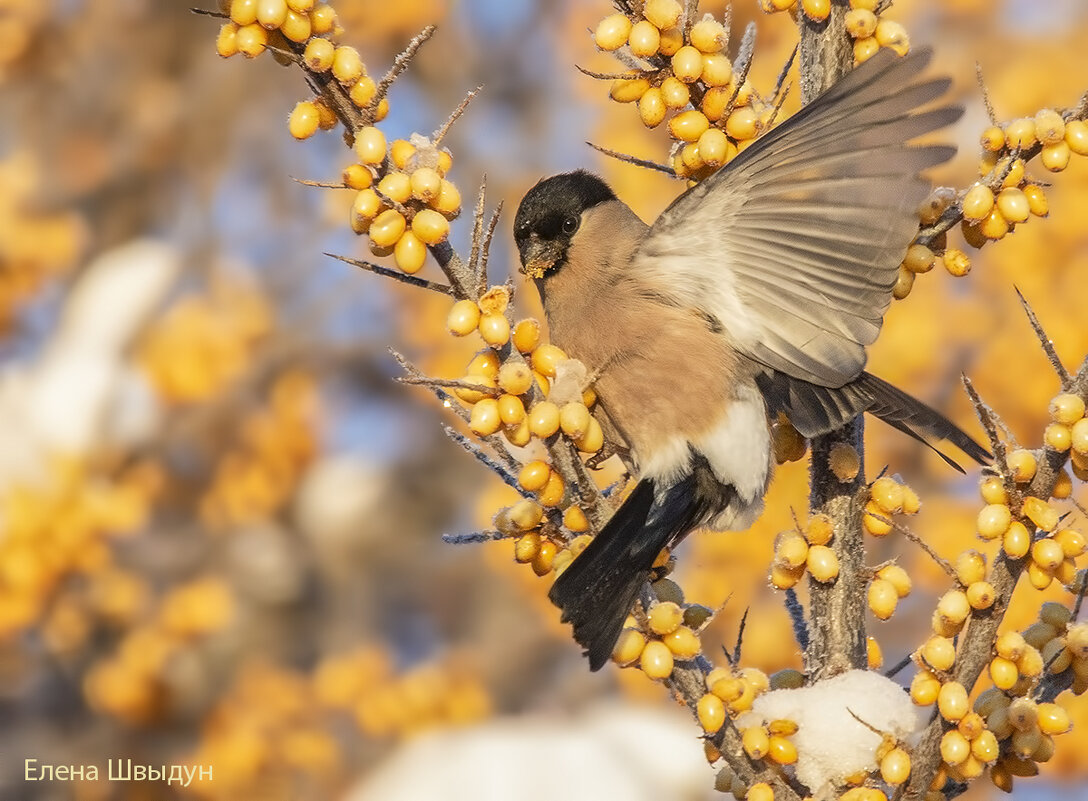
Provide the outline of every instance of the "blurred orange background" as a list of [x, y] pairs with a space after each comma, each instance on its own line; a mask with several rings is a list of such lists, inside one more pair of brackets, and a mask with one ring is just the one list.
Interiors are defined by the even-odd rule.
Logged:
[[[285, 115], [308, 91], [299, 73], [268, 58], [221, 60], [213, 51], [218, 21], [189, 13], [186, 3], [149, 0], [0, 0], [0, 672], [0, 799], [240, 799], [423, 798], [422, 772], [433, 773], [444, 799], [465, 787], [473, 798], [640, 797], [657, 786], [676, 798], [715, 798], [693, 721], [637, 671], [588, 672], [539, 579], [513, 560], [509, 543], [447, 546], [440, 535], [484, 529], [511, 492], [443, 435], [451, 419], [425, 391], [396, 384], [391, 345], [433, 374], [458, 377], [475, 348], [444, 333], [449, 299], [395, 284], [322, 255], [370, 256], [347, 227], [349, 196], [290, 180], [336, 181], [352, 158], [335, 132], [298, 144], [287, 134]], [[631, 108], [607, 102], [607, 87], [573, 68], [613, 69], [585, 32], [611, 9], [607, 2], [472, 0], [336, 0], [345, 35], [378, 76], [416, 31], [431, 22], [440, 28], [390, 93], [389, 138], [436, 130], [469, 89], [485, 87], [447, 138], [466, 208], [486, 173], [488, 208], [506, 204], [491, 258], [493, 283], [514, 274], [508, 221], [521, 195], [542, 176], [582, 165], [598, 170], [645, 219], [652, 219], [682, 188], [662, 176], [598, 157], [584, 141], [664, 161], [666, 136], [644, 129]], [[965, 371], [1026, 447], [1037, 447], [1057, 384], [1017, 302], [1014, 285], [1029, 299], [1069, 368], [1088, 354], [1088, 159], [1075, 159], [1049, 190], [1051, 215], [976, 253], [964, 279], [934, 270], [889, 312], [869, 368], [979, 433], [958, 378]], [[968, 113], [954, 131], [961, 154], [934, 179], [961, 188], [975, 179], [985, 111], [973, 74], [978, 61], [1001, 119], [1075, 105], [1087, 87], [1088, 6], [1078, 0], [900, 0], [893, 10], [917, 46], [930, 43]], [[726, 607], [703, 642], [732, 645], [746, 608], [745, 662], [768, 670], [800, 665], [780, 596], [763, 581], [775, 534], [806, 508], [806, 466], [780, 468], [763, 518], [750, 533], [693, 536], [680, 552], [679, 579], [691, 601]], [[961, 478], [914, 442], [872, 422], [866, 457], [870, 476], [886, 465], [916, 489], [926, 503], [914, 526], [947, 557], [975, 546], [976, 474]], [[872, 546], [869, 563], [899, 558], [919, 588], [891, 622], [872, 627], [890, 665], [921, 643], [946, 576], [909, 543], [890, 538]], [[26, 782], [25, 759], [56, 765], [213, 765], [215, 779], [181, 789], [162, 782]], [[1076, 724], [1040, 777], [1016, 790], [1037, 799], [1084, 790], [1088, 702], [1068, 702]], [[757, 89], [769, 91], [797, 36], [786, 15], [766, 16], [748, 0], [734, 7], [734, 39], [751, 19], [760, 25], [752, 77]], [[1066, 601], [1059, 589], [1024, 593], [1007, 626], [1029, 624], [1042, 597]], [[455, 222], [451, 243], [467, 253], [471, 219]], [[538, 313], [530, 290], [515, 299], [525, 313]], [[979, 781], [970, 799], [994, 792]]]

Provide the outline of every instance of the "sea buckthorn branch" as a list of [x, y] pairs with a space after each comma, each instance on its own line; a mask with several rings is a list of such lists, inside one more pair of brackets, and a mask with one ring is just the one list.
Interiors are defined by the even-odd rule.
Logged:
[[[1057, 513], [1043, 499], [1054, 496], [1063, 475], [1062, 469], [1074, 452], [1066, 442], [1064, 450], [1049, 443], [1038, 450], [1009, 452], [992, 414], [968, 380], [964, 380], [995, 455], [996, 482], [990, 490], [994, 503], [983, 512], [995, 508], [994, 515], [1004, 506], [1010, 522], [1004, 535], [1003, 548], [986, 579], [993, 591], [993, 602], [986, 608], [968, 610], [949, 671], [950, 684], [970, 689], [989, 665], [992, 678], [1001, 690], [1013, 690], [1017, 680], [1032, 679], [1037, 683], [1048, 667], [1041, 659], [1035, 669], [1018, 677], [1014, 662], [996, 634], [1011, 601], [1012, 592], [1021, 576], [1026, 573], [1032, 578], [1039, 543], [1056, 543], [1058, 538], [1049, 536], [1059, 525]], [[912, 777], [905, 797], [921, 799], [941, 775], [940, 769], [957, 743], [951, 723], [938, 714], [930, 724], [914, 752]], [[1000, 750], [988, 755], [1003, 760], [991, 768], [992, 779], [1005, 790], [1011, 787], [1012, 775], [1033, 775], [1038, 769], [1023, 751], [1015, 753], [1016, 742], [1002, 739]], [[1052, 416], [1065, 415], [1064, 420], [1082, 419], [1088, 394], [1088, 358], [1052, 405]], [[1076, 681], [1070, 660], [1064, 671], [1054, 671], [1053, 655], [1047, 676], [1043, 679], [1035, 699], [1046, 703]], [[1057, 549], [1059, 559], [1062, 553], [1084, 553], [1083, 536], [1066, 536]], [[1015, 482], [1015, 464], [1031, 462], [1034, 472], [1028, 482]], [[1021, 545], [1008, 534], [1026, 528], [1029, 535]], [[989, 535], [990, 518], [980, 515], [980, 532]], [[1036, 320], [1032, 325], [1042, 342], [1048, 340]], [[990, 715], [987, 730], [999, 728]], [[1045, 605], [1042, 614], [1056, 614]], [[1005, 525], [1002, 519], [994, 529]], [[1010, 679], [1003, 677], [1011, 669]]]
[[[867, 665], [865, 610], [865, 576], [862, 516], [867, 498], [863, 458], [864, 448], [864, 424], [860, 417], [838, 431], [811, 441], [810, 506], [812, 516], [826, 516], [831, 522], [830, 546], [838, 564], [837, 576], [830, 582], [820, 580], [810, 573], [809, 587], [808, 642], [804, 655], [806, 673], [810, 682]], [[857, 454], [857, 473], [845, 480], [834, 471], [833, 454], [847, 447]]]
[[[808, 645], [803, 655], [808, 682], [867, 666], [865, 607], [865, 576], [862, 513], [866, 498], [864, 459], [864, 420], [859, 416], [841, 429], [811, 441], [810, 508], [812, 515], [823, 515], [830, 519], [832, 531], [830, 546], [838, 564], [837, 578], [827, 583], [810, 574], [809, 583]], [[799, 57], [801, 104], [810, 102], [849, 71], [853, 63], [853, 54], [844, 28], [845, 4], [836, 3], [830, 7], [823, 20], [812, 19], [807, 8], [796, 16], [800, 34]], [[845, 451], [856, 453], [856, 472], [851, 476], [835, 470], [831, 459]]]
[[1064, 391], [1072, 385], [1072, 377], [1060, 359], [1052, 342], [1047, 335], [1034, 311], [1022, 293], [1017, 287], [1016, 293], [1027, 316], [1033, 331], [1036, 335], [1044, 352], [1060, 381], [1060, 386]]
[[[231, 21], [221, 29], [219, 48], [221, 56], [239, 51], [237, 38], [244, 27], [264, 45], [242, 53], [255, 56], [268, 47], [268, 36], [287, 36], [278, 44], [304, 72], [320, 103], [334, 112], [333, 126], [337, 119], [345, 125], [345, 140], [354, 147], [361, 163], [345, 170], [345, 185], [361, 192], [353, 225], [358, 233], [370, 233], [372, 248], [384, 251], [408, 238], [405, 221], [411, 221], [411, 232], [422, 239], [449, 280], [449, 287], [412, 276], [423, 264], [418, 251], [403, 262], [398, 248], [397, 261], [405, 276], [362, 260], [341, 259], [371, 271], [416, 286], [450, 294], [459, 301], [483, 302], [493, 290], [487, 290], [487, 258], [501, 208], [496, 209], [485, 229], [483, 222], [485, 196], [482, 182], [475, 216], [471, 257], [466, 264], [445, 240], [446, 223], [430, 238], [417, 231], [416, 216], [429, 213], [428, 203], [451, 219], [459, 209], [459, 196], [450, 184], [448, 190], [452, 199], [446, 204], [426, 199], [404, 176], [413, 168], [433, 169], [435, 158], [441, 176], [443, 153], [436, 148], [453, 123], [461, 116], [479, 89], [470, 92], [429, 140], [414, 136], [410, 142], [399, 140], [387, 149], [384, 135], [372, 125], [385, 117], [388, 89], [436, 29], [429, 25], [410, 42], [377, 85], [368, 78], [357, 51], [335, 45], [335, 12], [326, 4], [296, 3], [307, 7], [312, 21], [319, 7], [328, 23], [319, 30], [313, 25], [295, 37], [289, 36], [283, 19], [257, 19], [250, 2], [225, 3]], [[489, 426], [488, 414], [479, 414], [477, 419], [443, 388], [493, 403], [499, 392], [478, 382], [429, 378], [411, 369], [406, 382], [428, 385], [445, 405], [455, 410], [496, 454], [499, 475], [508, 483], [521, 466], [508, 452], [509, 444], [493, 434], [480, 434], [480, 425]], [[594, 526], [602, 525], [611, 509], [600, 496], [573, 446], [561, 437], [553, 437], [546, 445], [560, 487], [570, 488], [585, 507]], [[490, 318], [494, 329], [492, 338], [484, 337], [493, 354], [484, 361], [527, 366], [522, 355], [501, 338], [512, 322], [507, 305], [511, 289], [507, 286], [501, 309]], [[291, 131], [300, 139], [314, 132], [312, 101], [304, 101], [292, 116]], [[535, 404], [544, 401], [539, 389], [532, 387], [526, 398]], [[384, 206], [393, 217], [384, 222], [380, 211]], [[487, 403], [475, 403], [473, 410], [490, 409]], [[414, 207], [419, 198], [425, 200], [421, 208]], [[547, 517], [556, 518], [558, 510], [551, 510]], [[447, 182], [442, 181], [442, 192], [447, 192]]]
[[800, 34], [800, 88], [802, 104], [806, 104], [844, 76], [853, 67], [854, 55], [851, 40], [846, 31], [845, 20], [848, 9], [847, 5], [841, 2], [831, 3], [826, 0], [816, 3], [806, 0], [797, 18]]
[[868, 511], [866, 515], [891, 525], [893, 529], [921, 548], [933, 562], [952, 578], [956, 579], [956, 572], [954, 566], [947, 560], [940, 556], [934, 548], [907, 526], [898, 521], [892, 520], [882, 515], [878, 515]]
[[[959, 226], [968, 245], [980, 249], [986, 242], [1000, 239], [1033, 216], [1046, 217], [1049, 207], [1042, 184], [1025, 174], [1025, 165], [1037, 157], [1049, 172], [1059, 172], [1065, 169], [1072, 155], [1088, 155], [1088, 93], [1075, 106], [1059, 112], [1048, 108], [1040, 110], [1034, 117], [1017, 119], [1002, 125], [995, 123], [982, 133], [983, 158], [978, 181], [966, 189], [958, 191], [950, 187], [937, 187], [920, 209], [921, 225], [914, 244], [920, 249], [916, 254], [909, 253], [905, 268], [914, 273], [928, 271], [934, 263], [933, 256], [944, 254], [945, 267], [955, 276], [965, 275], [971, 264], [961, 249], [947, 247], [946, 233]], [[988, 95], [983, 95], [992, 119]]]
[[373, 273], [414, 287], [427, 289], [444, 295], [454, 295], [454, 290], [452, 286], [432, 281], [378, 265], [368, 261], [353, 258], [329, 252], [322, 254]]
[[[452, 541], [514, 539], [514, 556], [542, 576], [562, 572], [612, 513], [610, 494], [600, 492], [580, 454], [604, 453], [605, 435], [590, 409], [594, 400], [589, 377], [570, 379], [577, 364], [541, 340], [537, 321], [512, 319], [511, 285], [487, 287], [488, 249], [499, 218], [497, 209], [485, 225], [485, 196], [482, 184], [474, 216], [471, 257], [463, 262], [446, 240], [447, 225], [424, 242], [449, 280], [448, 284], [413, 284], [454, 297], [447, 328], [458, 337], [478, 332], [488, 346], [473, 359], [462, 378], [430, 378], [400, 358], [410, 383], [422, 384], [459, 417], [482, 444], [447, 426], [450, 436], [522, 494], [522, 501], [495, 514], [493, 529], [448, 538]], [[868, 603], [878, 617], [889, 617], [897, 599], [909, 592], [909, 576], [894, 563], [870, 569], [863, 565], [862, 530], [879, 537], [898, 527], [891, 514], [917, 512], [918, 496], [894, 479], [881, 477], [866, 487], [861, 457], [862, 429], [859, 425], [814, 444], [812, 515], [802, 531], [787, 532], [777, 543], [771, 582], [783, 589], [812, 678], [855, 667], [880, 665], [879, 647], [864, 635], [863, 605], [869, 580]], [[754, 27], [748, 30], [733, 64], [723, 56], [729, 28], [708, 15], [698, 22], [692, 0], [625, 2], [595, 30], [596, 43], [634, 71], [613, 83], [613, 99], [638, 102], [643, 123], [654, 128], [672, 111], [673, 172], [694, 181], [708, 176], [771, 124], [781, 104], [783, 76], [769, 106], [745, 82], [754, 46]], [[800, 687], [807, 678], [797, 671], [785, 670], [771, 677], [733, 663], [714, 668], [698, 639], [713, 611], [684, 601], [682, 590], [667, 577], [675, 560], [663, 554], [612, 655], [619, 665], [637, 665], [689, 706], [705, 732], [708, 760], [724, 762], [717, 785], [754, 801], [796, 799], [808, 793], [785, 767], [798, 760], [789, 720], [739, 728], [734, 721], [766, 689]], [[448, 170], [450, 155], [435, 146], [471, 100], [472, 92], [430, 140], [420, 136], [387, 145], [383, 134], [360, 118], [347, 120], [348, 136], [361, 162], [345, 170], [343, 184], [361, 193], [363, 203], [353, 207], [352, 228], [370, 236], [374, 253], [385, 256], [434, 194], [417, 195], [409, 174], [419, 168]], [[385, 102], [349, 47], [336, 70], [336, 47], [324, 37], [307, 58], [305, 47], [295, 63], [324, 77], [315, 87], [337, 123], [336, 104], [323, 99], [325, 91], [381, 118]], [[842, 27], [826, 22], [833, 9], [819, 0], [803, 0], [798, 17], [811, 36], [853, 37], [853, 61], [865, 60], [874, 43], [904, 52], [909, 43], [900, 26], [868, 17], [843, 15]], [[978, 580], [973, 562], [967, 566], [972, 579], [941, 602], [958, 616], [961, 595], [975, 599], [960, 622], [969, 638], [995, 604], [1000, 576]], [[938, 636], [918, 654], [933, 670], [920, 684], [940, 690], [959, 674], [951, 638]], [[910, 772], [910, 757], [893, 739], [879, 756], [881, 779], [901, 788]], [[802, 457], [806, 446], [787, 420], [773, 423], [775, 454], [781, 462]], [[327, 120], [316, 105], [292, 116], [292, 133], [310, 133]], [[789, 588], [807, 570], [813, 599], [808, 622]], [[843, 798], [887, 797], [871, 784], [879, 779], [871, 770]], [[220, 52], [251, 44], [238, 28], [221, 33]], [[1001, 491], [1014, 495], [1010, 464], [997, 444]], [[878, 15], [886, 5], [850, 0], [850, 13]], [[389, 73], [399, 73], [433, 30], [427, 29]], [[1043, 514], [1025, 498], [1009, 507], [1009, 515]], [[409, 275], [423, 265], [416, 250], [404, 263], [396, 251], [398, 265]], [[802, 48], [801, 75], [821, 68], [812, 54]], [[960, 708], [958, 691], [952, 686], [941, 713]], [[546, 457], [532, 458], [522, 448], [535, 438]], [[1080, 641], [1067, 619], [1065, 636], [1072, 654]], [[445, 213], [452, 220], [461, 205], [455, 193]], [[1065, 537], [1070, 551], [1080, 547], [1073, 537]], [[1060, 652], [1046, 661], [1057, 667]], [[1080, 663], [1070, 655], [1069, 670]]]

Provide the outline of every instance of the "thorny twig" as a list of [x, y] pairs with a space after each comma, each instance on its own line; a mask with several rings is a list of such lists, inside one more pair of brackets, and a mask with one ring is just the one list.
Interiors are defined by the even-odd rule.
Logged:
[[867, 515], [891, 525], [893, 529], [917, 545], [948, 575], [954, 580], [958, 581], [956, 572], [952, 564], [941, 556], [923, 539], [916, 534], [907, 526], [898, 521], [866, 511]]
[[482, 286], [486, 286], [487, 266], [488, 268], [490, 246], [502, 211], [503, 205], [501, 200], [493, 212], [482, 241], [479, 253], [479, 257], [478, 272], [481, 278]]
[[894, 665], [886, 670], [883, 675], [888, 678], [892, 678], [914, 661], [911, 655], [907, 655]]
[[726, 652], [727, 659], [734, 665], [738, 665], [741, 659], [743, 638], [750, 610], [749, 606], [744, 612], [739, 623], [735, 646], [731, 656]]
[[797, 595], [795, 589], [790, 588], [785, 591], [784, 604], [790, 618], [795, 639], [803, 651], [808, 649], [809, 642], [808, 627], [804, 612], [804, 608]]
[[400, 282], [408, 285], [430, 290], [441, 294], [454, 295], [453, 287], [381, 266], [364, 260], [360, 260], [332, 253], [326, 252], [323, 255], [333, 258], [371, 272]]
[[983, 75], [982, 67], [980, 63], [976, 61], [975, 67], [976, 73], [976, 79], [988, 118], [993, 125], [998, 125], [998, 120], [990, 98], [988, 89], [984, 80]]
[[396, 56], [392, 65], [386, 74], [377, 85], [376, 92], [369, 108], [374, 109], [386, 95], [391, 85], [407, 67], [421, 46], [434, 35], [437, 29], [435, 25], [428, 25], [412, 39], [402, 52]]
[[534, 498], [533, 494], [522, 489], [515, 474], [511, 472], [502, 464], [484, 451], [474, 442], [464, 435], [449, 426], [442, 426], [445, 433], [455, 442], [488, 468], [498, 475], [505, 483], [515, 489], [525, 498]]
[[431, 139], [433, 145], [437, 146], [444, 138], [454, 123], [464, 114], [472, 100], [482, 91], [483, 86], [481, 85], [470, 91], [450, 115], [444, 124], [432, 134]]
[[1072, 377], [1062, 363], [1054, 347], [1053, 343], [1046, 334], [1033, 309], [1019, 288], [1014, 287], [1019, 300], [1028, 318], [1030, 324], [1061, 383], [1062, 390], [1068, 389], [1072, 381]]
[[476, 544], [512, 538], [512, 536], [496, 530], [487, 530], [465, 534], [442, 534], [442, 540], [444, 543], [457, 545], [466, 544]]
[[469, 272], [474, 276], [474, 285], [478, 295], [482, 295], [486, 287], [486, 276], [480, 269], [479, 264], [485, 206], [486, 184], [486, 175], [481, 178], [477, 199], [473, 215], [473, 225], [471, 241], [471, 247], [468, 265]]
[[595, 150], [605, 155], [627, 163], [664, 173], [674, 178], [680, 178], [671, 166], [640, 158], [608, 149], [588, 141], [585, 143]]
[[615, 72], [609, 73], [592, 71], [577, 65], [575, 65], [576, 70], [589, 77], [600, 80], [613, 80], [628, 79], [636, 77], [643, 71], [633, 71]]
[[442, 379], [423, 376], [404, 376], [394, 379], [400, 383], [447, 389], [461, 389], [479, 393], [489, 397], [498, 397], [503, 393], [499, 389], [461, 379]]

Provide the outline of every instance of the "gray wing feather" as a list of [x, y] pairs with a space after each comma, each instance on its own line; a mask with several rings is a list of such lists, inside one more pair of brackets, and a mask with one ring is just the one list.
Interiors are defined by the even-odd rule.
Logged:
[[931, 54], [925, 50], [900, 58], [882, 51], [781, 125], [765, 134], [723, 169], [677, 199], [653, 225], [631, 268], [671, 301], [700, 309], [718, 318], [739, 349], [754, 360], [792, 377], [835, 388], [857, 378], [865, 363], [865, 346], [874, 342], [890, 301], [900, 262], [917, 229], [916, 208], [930, 189], [919, 173], [952, 157], [953, 147], [908, 145], [910, 140], [950, 124], [963, 110], [948, 106], [920, 112], [917, 108], [941, 97], [948, 88], [948, 80], [920, 78]]

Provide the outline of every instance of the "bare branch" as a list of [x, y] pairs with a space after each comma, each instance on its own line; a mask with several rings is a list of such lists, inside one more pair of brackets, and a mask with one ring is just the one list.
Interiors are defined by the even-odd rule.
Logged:
[[947, 574], [954, 580], [958, 582], [957, 574], [952, 564], [942, 557], [923, 539], [913, 532], [910, 528], [899, 522], [881, 515], [866, 511], [865, 514], [890, 525], [898, 532], [917, 545]]
[[450, 115], [444, 124], [436, 131], [431, 135], [432, 143], [436, 146], [441, 142], [455, 122], [464, 114], [472, 100], [483, 90], [483, 84], [468, 92], [466, 96]]
[[[832, 547], [839, 560], [839, 574], [835, 581], [825, 584], [809, 578], [808, 644], [804, 651], [805, 673], [809, 682], [836, 675], [853, 668], [864, 669], [867, 665], [865, 584], [867, 573], [864, 563], [864, 539], [861, 522], [865, 496], [864, 443], [864, 423], [860, 415], [841, 429], [811, 440], [810, 494], [809, 503], [812, 513], [827, 514], [833, 525]], [[853, 50], [845, 29], [846, 3], [833, 3], [828, 20], [817, 24], [801, 12], [795, 17], [800, 33], [799, 59], [800, 99], [804, 106], [849, 71], [853, 61]], [[840, 482], [830, 467], [830, 452], [841, 442], [853, 447], [861, 460], [857, 476], [850, 482]], [[748, 29], [734, 67], [739, 85], [746, 76], [754, 45], [754, 30]]]
[[229, 14], [222, 12], [199, 8], [192, 7], [188, 10], [193, 14], [228, 20], [230, 19]]
[[975, 67], [976, 71], [976, 78], [988, 117], [991, 123], [996, 126], [999, 124], [989, 94], [988, 89], [984, 80], [982, 68], [980, 63], [976, 61]]
[[402, 52], [397, 56], [389, 70], [377, 85], [376, 93], [369, 106], [369, 110], [376, 109], [378, 105], [386, 95], [391, 85], [407, 67], [421, 46], [436, 33], [436, 26], [428, 25], [412, 39]]
[[777, 79], [773, 96], [776, 98], [784, 97], [783, 87], [786, 86], [786, 92], [789, 88], [786, 84], [788, 74], [796, 59], [799, 51], [799, 46], [795, 45], [789, 57], [785, 63]]
[[522, 488], [518, 482], [515, 474], [481, 448], [474, 442], [450, 426], [444, 424], [443, 429], [449, 437], [489, 469], [499, 476], [505, 483], [515, 489], [524, 497], [532, 499], [533, 495]]
[[790, 617], [795, 639], [802, 650], [808, 650], [809, 640], [808, 628], [804, 613], [804, 609], [794, 589], [790, 588], [785, 591], [785, 607]]
[[576, 70], [589, 77], [600, 80], [618, 80], [636, 78], [643, 74], [646, 71], [639, 70], [635, 71], [629, 70], [622, 72], [614, 72], [608, 73], [592, 71], [577, 65], [575, 65]]
[[1062, 389], [1068, 389], [1072, 381], [1072, 377], [1062, 363], [1054, 347], [1053, 342], [1047, 335], [1031, 306], [1019, 288], [1014, 287], [1020, 302], [1028, 318], [1029, 322], [1052, 366], [1060, 380]]
[[1006, 445], [999, 435], [996, 422], [997, 418], [996, 412], [981, 399], [971, 380], [966, 374], [962, 374], [961, 379], [974, 406], [976, 414], [986, 433], [994, 454], [995, 464], [1004, 475], [1008, 473], [1006, 458]]
[[743, 638], [747, 622], [748, 615], [750, 611], [750, 607], [745, 609], [741, 619], [739, 623], [735, 647], [731, 656], [726, 652], [726, 656], [730, 663], [734, 665], [739, 664], [741, 658]]
[[490, 387], [461, 379], [442, 379], [423, 376], [410, 375], [396, 378], [395, 380], [404, 384], [446, 389], [461, 389], [479, 393], [491, 397], [499, 397], [503, 392], [497, 388]]
[[754, 54], [757, 27], [751, 21], [746, 27], [733, 67], [735, 78], [736, 88], [725, 112], [723, 118], [732, 110], [735, 100], [748, 75]]
[[884, 676], [888, 678], [892, 678], [913, 662], [913, 659], [911, 655], [907, 655], [890, 668], [885, 671]]
[[473, 278], [477, 298], [486, 290], [486, 276], [482, 275], [479, 263], [483, 232], [483, 219], [485, 207], [486, 185], [486, 175], [482, 178], [473, 217], [473, 228], [471, 238], [471, 249], [468, 264], [468, 268]]
[[621, 161], [657, 171], [662, 172], [674, 178], [679, 178], [671, 166], [661, 164], [648, 160], [642, 159], [626, 154], [611, 150], [587, 141], [586, 144], [601, 153]]
[[325, 182], [299, 178], [292, 176], [288, 178], [302, 185], [319, 188], [344, 189], [351, 188], [342, 182]]
[[486, 530], [467, 534], [443, 534], [442, 539], [444, 543], [457, 545], [466, 544], [476, 544], [512, 538], [511, 536], [500, 531], [494, 530]]
[[503, 203], [500, 201], [493, 213], [489, 222], [480, 250], [478, 273], [482, 283], [481, 290], [486, 289], [490, 246], [503, 208]]
[[452, 287], [415, 276], [406, 274], [399, 271], [377, 265], [370, 262], [327, 252], [322, 254], [382, 276], [413, 286], [426, 289], [448, 295], [454, 295]]
[[271, 53], [282, 57], [292, 63], [299, 64], [303, 63], [302, 57], [297, 53], [291, 50], [287, 50], [271, 45], [266, 45], [266, 50]]

